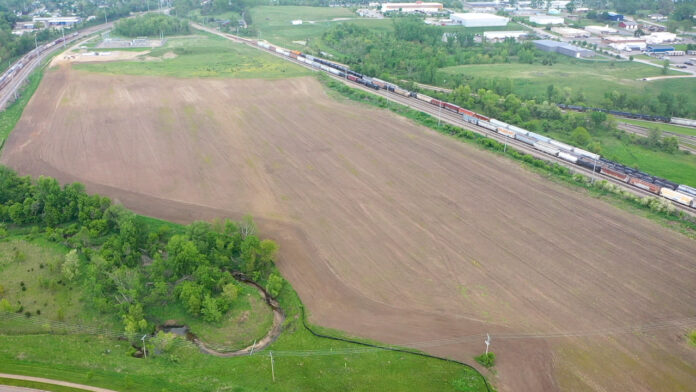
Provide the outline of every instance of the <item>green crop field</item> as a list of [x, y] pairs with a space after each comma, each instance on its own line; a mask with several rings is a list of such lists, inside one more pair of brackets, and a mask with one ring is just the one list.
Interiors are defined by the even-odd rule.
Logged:
[[[545, 96], [548, 85], [553, 85], [558, 89], [562, 90], [567, 87], [571, 88], [573, 93], [580, 91], [584, 93], [588, 104], [599, 105], [603, 99], [605, 92], [615, 90], [621, 92], [651, 94], [658, 94], [663, 91], [679, 92], [686, 95], [692, 100], [696, 100], [696, 78], [682, 79], [668, 79], [652, 81], [641, 81], [642, 78], [662, 75], [660, 68], [638, 63], [623, 62], [575, 61], [569, 60], [549, 66], [544, 66], [537, 64], [495, 64], [465, 65], [443, 68], [444, 73], [455, 74], [462, 74], [474, 77], [499, 78], [507, 78], [512, 79], [514, 93], [522, 97]], [[670, 75], [680, 73], [669, 71]]]
[[[305, 46], [292, 41], [310, 41], [318, 38], [332, 26], [338, 23], [352, 23], [377, 30], [388, 31], [392, 30], [392, 21], [388, 19], [379, 19], [361, 18], [349, 9], [340, 7], [271, 6], [259, 6], [251, 9], [252, 24], [260, 32], [260, 38], [284, 47], [300, 50]], [[291, 21], [300, 19], [304, 22], [300, 25], [292, 25]]]
[[650, 129], [651, 128], [656, 128], [661, 130], [678, 134], [685, 135], [696, 136], [696, 128], [685, 127], [676, 125], [658, 122], [651, 122], [631, 119], [621, 118], [617, 117], [616, 120], [622, 122], [628, 123]]
[[246, 78], [266, 78], [270, 79], [303, 76], [311, 74], [306, 69], [247, 46], [234, 43], [226, 39], [208, 34], [187, 37], [171, 38], [165, 46], [157, 48], [137, 60], [112, 62], [74, 64], [75, 69], [112, 74], [146, 75], [180, 77], [223, 77]]

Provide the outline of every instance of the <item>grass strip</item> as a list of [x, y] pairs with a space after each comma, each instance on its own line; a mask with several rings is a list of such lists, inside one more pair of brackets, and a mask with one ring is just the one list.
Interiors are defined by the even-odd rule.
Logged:
[[84, 389], [80, 389], [64, 386], [45, 383], [33, 381], [21, 380], [9, 378], [4, 378], [0, 377], [0, 385], [7, 386], [11, 386], [37, 389], [46, 391], [57, 392], [82, 392], [87, 391]]

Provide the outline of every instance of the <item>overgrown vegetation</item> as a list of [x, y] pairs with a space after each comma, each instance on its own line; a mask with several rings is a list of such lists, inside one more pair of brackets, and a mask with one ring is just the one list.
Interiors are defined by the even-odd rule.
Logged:
[[476, 362], [487, 368], [491, 368], [495, 365], [496, 355], [492, 352], [488, 352], [475, 357]]
[[465, 142], [473, 143], [485, 149], [511, 158], [538, 172], [570, 185], [582, 188], [590, 194], [596, 197], [606, 198], [635, 211], [644, 211], [648, 216], [674, 228], [691, 237], [696, 237], [696, 220], [685, 214], [676, 210], [674, 206], [663, 198], [647, 196], [643, 197], [638, 196], [604, 180], [594, 181], [580, 174], [573, 175], [569, 169], [563, 166], [540, 159], [534, 157], [511, 148], [505, 148], [504, 144], [471, 131], [447, 124], [439, 124], [437, 119], [428, 114], [388, 101], [381, 97], [352, 88], [342, 83], [321, 75], [319, 80], [332, 90], [349, 99], [387, 109], [411, 119], [422, 125]]
[[[218, 322], [234, 305], [241, 289], [231, 273], [241, 271], [259, 282], [269, 282], [277, 295], [285, 282], [273, 272], [273, 258], [278, 246], [273, 241], [258, 239], [252, 218], [246, 217], [241, 222], [223, 221], [214, 223], [196, 222], [174, 233], [167, 224], [154, 228], [147, 225], [134, 214], [104, 197], [86, 194], [83, 186], [77, 183], [60, 186], [54, 178], [42, 177], [35, 181], [28, 177], [19, 177], [10, 169], [0, 166], [0, 222], [18, 227], [31, 225], [36, 229], [41, 228], [49, 241], [62, 244], [72, 249], [54, 269], [60, 273], [53, 279], [59, 283], [81, 286], [92, 307], [103, 314], [119, 314], [126, 334], [133, 337], [152, 332], [153, 326], [145, 309], [178, 301], [190, 315], [212, 323]], [[20, 304], [4, 303], [5, 311], [23, 312]], [[56, 284], [50, 280], [47, 285]]]
[[117, 35], [128, 37], [159, 36], [183, 35], [190, 33], [190, 28], [188, 22], [184, 20], [170, 16], [157, 13], [159, 14], [147, 14], [137, 17], [120, 20], [114, 26], [113, 32]]
[[687, 335], [687, 339], [688, 343], [694, 347], [696, 347], [696, 330], [691, 330]]

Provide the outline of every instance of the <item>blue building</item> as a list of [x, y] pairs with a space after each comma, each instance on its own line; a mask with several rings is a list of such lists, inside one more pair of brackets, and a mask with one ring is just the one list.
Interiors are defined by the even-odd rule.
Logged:
[[675, 51], [675, 48], [673, 46], [663, 45], [647, 45], [646, 50], [649, 53], [664, 53], [668, 52]]
[[613, 21], [619, 22], [624, 20], [624, 16], [621, 14], [620, 14], [613, 12], [608, 12], [607, 15], [607, 19]]

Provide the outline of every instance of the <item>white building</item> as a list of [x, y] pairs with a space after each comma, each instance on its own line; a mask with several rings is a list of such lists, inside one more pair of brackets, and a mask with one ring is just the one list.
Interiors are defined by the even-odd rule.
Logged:
[[572, 28], [562, 27], [552, 27], [551, 30], [553, 32], [560, 35], [565, 38], [586, 38], [590, 37], [590, 33], [584, 30]]
[[644, 42], [629, 42], [627, 43], [613, 43], [609, 44], [609, 46], [619, 51], [642, 51], [646, 49], [646, 43]]
[[443, 7], [442, 3], [427, 3], [418, 1], [414, 3], [383, 3], [381, 9], [381, 13], [391, 12], [414, 13], [416, 12], [421, 13], [429, 14], [443, 12]]
[[71, 27], [81, 22], [81, 17], [33, 17], [33, 22], [35, 23], [39, 22], [43, 23], [45, 27], [49, 27], [62, 26]]
[[515, 40], [519, 40], [519, 39], [527, 36], [529, 34], [525, 31], [487, 31], [483, 33], [483, 38], [487, 41], [492, 42], [496, 42], [503, 41], [506, 39], [511, 38]]
[[605, 26], [587, 26], [586, 25], [585, 30], [593, 34], [597, 35], [610, 34], [614, 34], [618, 32], [618, 30], [611, 28], [607, 25]]
[[541, 25], [551, 25], [564, 24], [564, 17], [545, 15], [533, 15], [535, 16], [530, 16], [529, 21], [536, 24]]
[[450, 16], [453, 23], [469, 27], [481, 27], [502, 26], [506, 26], [510, 19], [506, 17], [498, 16], [493, 14], [481, 13], [455, 13]]
[[654, 32], [649, 35], [643, 37], [647, 44], [658, 44], [668, 42], [674, 42], [679, 40], [676, 34], [667, 32]]

